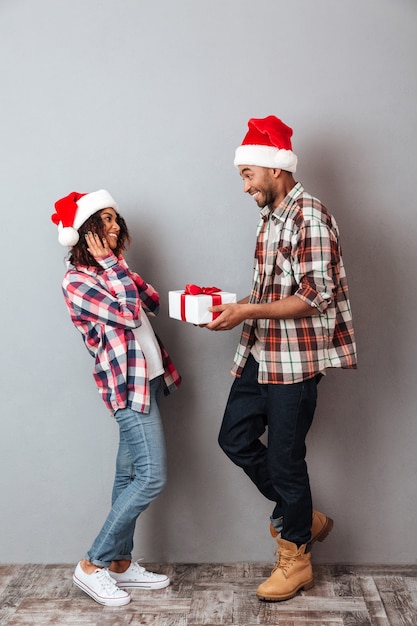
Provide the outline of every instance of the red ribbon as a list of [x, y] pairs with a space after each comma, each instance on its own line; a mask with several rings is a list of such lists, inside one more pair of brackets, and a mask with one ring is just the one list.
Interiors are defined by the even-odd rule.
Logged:
[[197, 285], [193, 284], [187, 284], [185, 288], [184, 295], [198, 295], [200, 294], [211, 295], [217, 292], [221, 291], [222, 290], [218, 288], [213, 286], [211, 287], [201, 287]]
[[[181, 317], [182, 321], [186, 321], [185, 306], [185, 295], [198, 295], [202, 294], [206, 295], [210, 295], [212, 299], [212, 306], [214, 306], [222, 304], [222, 297], [216, 293], [222, 290], [214, 286], [210, 287], [201, 287], [197, 285], [193, 284], [187, 284], [184, 291], [181, 295]], [[213, 312], [213, 320], [217, 318], [221, 314], [218, 312]]]

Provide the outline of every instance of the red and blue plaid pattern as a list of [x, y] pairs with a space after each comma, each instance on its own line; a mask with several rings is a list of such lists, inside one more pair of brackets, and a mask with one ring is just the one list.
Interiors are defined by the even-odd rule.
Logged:
[[[95, 360], [94, 376], [99, 392], [110, 411], [114, 414], [118, 409], [128, 407], [139, 412], [148, 413], [150, 404], [150, 392], [145, 359], [132, 331], [141, 324], [141, 316], [147, 312], [157, 314], [159, 309], [159, 294], [137, 274], [130, 271], [124, 259], [110, 255], [99, 262], [105, 270], [101, 273], [94, 267], [74, 267], [70, 265], [63, 279], [62, 287], [65, 299], [72, 321], [81, 334], [88, 350]], [[179, 387], [181, 379], [164, 347], [158, 338], [165, 370], [164, 378], [166, 395]]]
[[300, 382], [323, 372], [329, 367], [356, 368], [356, 347], [345, 271], [342, 258], [337, 224], [320, 201], [306, 193], [298, 182], [276, 210], [272, 211], [267, 207], [261, 210], [261, 219], [258, 225], [253, 285], [250, 297], [250, 303], [262, 303], [271, 302], [295, 295], [319, 310], [319, 314], [304, 318], [276, 320], [272, 319], [248, 320], [244, 323], [240, 342], [235, 355], [232, 375], [240, 376], [254, 342], [256, 326], [264, 345], [259, 366], [259, 383], [287, 384]]

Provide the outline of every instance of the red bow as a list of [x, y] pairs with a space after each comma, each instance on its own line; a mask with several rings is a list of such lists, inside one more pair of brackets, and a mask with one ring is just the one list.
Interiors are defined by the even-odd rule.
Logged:
[[[201, 287], [197, 285], [191, 284], [187, 284], [184, 291], [181, 295], [181, 318], [184, 322], [186, 318], [185, 311], [185, 296], [188, 295], [193, 295], [193, 296], [202, 294], [205, 295], [210, 295], [212, 299], [212, 304], [213, 306], [222, 304], [222, 297], [217, 293], [222, 290], [214, 286], [210, 287]], [[213, 320], [217, 318], [221, 314], [217, 312], [213, 314]]]
[[211, 287], [201, 287], [197, 285], [193, 284], [187, 284], [185, 288], [184, 294], [187, 295], [198, 295], [200, 294], [211, 295], [217, 292], [221, 291], [222, 290], [218, 288], [213, 286]]

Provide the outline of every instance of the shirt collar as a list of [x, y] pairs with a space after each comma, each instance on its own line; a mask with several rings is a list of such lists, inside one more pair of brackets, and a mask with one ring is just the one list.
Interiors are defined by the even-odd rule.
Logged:
[[285, 215], [291, 207], [296, 200], [299, 195], [304, 191], [304, 187], [298, 181], [286, 196], [281, 202], [276, 209], [272, 209], [268, 206], [263, 207], [260, 211], [260, 215], [263, 220], [266, 221], [270, 218], [278, 219], [283, 220]]

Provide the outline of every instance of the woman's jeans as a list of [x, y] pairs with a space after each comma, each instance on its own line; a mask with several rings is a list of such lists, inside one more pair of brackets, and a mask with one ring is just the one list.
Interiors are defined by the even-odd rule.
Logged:
[[[280, 520], [283, 538], [299, 545], [309, 543], [312, 519], [312, 501], [307, 466], [305, 460], [306, 451], [305, 440], [312, 422], [317, 399], [317, 384], [322, 375], [297, 384], [261, 384], [257, 383], [258, 373], [258, 362], [250, 355], [240, 378], [236, 378], [232, 386], [219, 435], [219, 444], [230, 459], [237, 465], [241, 467], [265, 497], [276, 503], [272, 516], [273, 520]], [[268, 425], [267, 447], [259, 439], [264, 433]]]
[[119, 425], [120, 440], [116, 464], [116, 472], [112, 496], [112, 508], [102, 528], [85, 557], [96, 566], [106, 567], [114, 560], [132, 560], [133, 541], [136, 519], [161, 492], [166, 483], [166, 456], [164, 434], [158, 405], [162, 388], [162, 376], [150, 381], [151, 403], [149, 414], [139, 413], [128, 408], [118, 410], [115, 414], [115, 418]]

